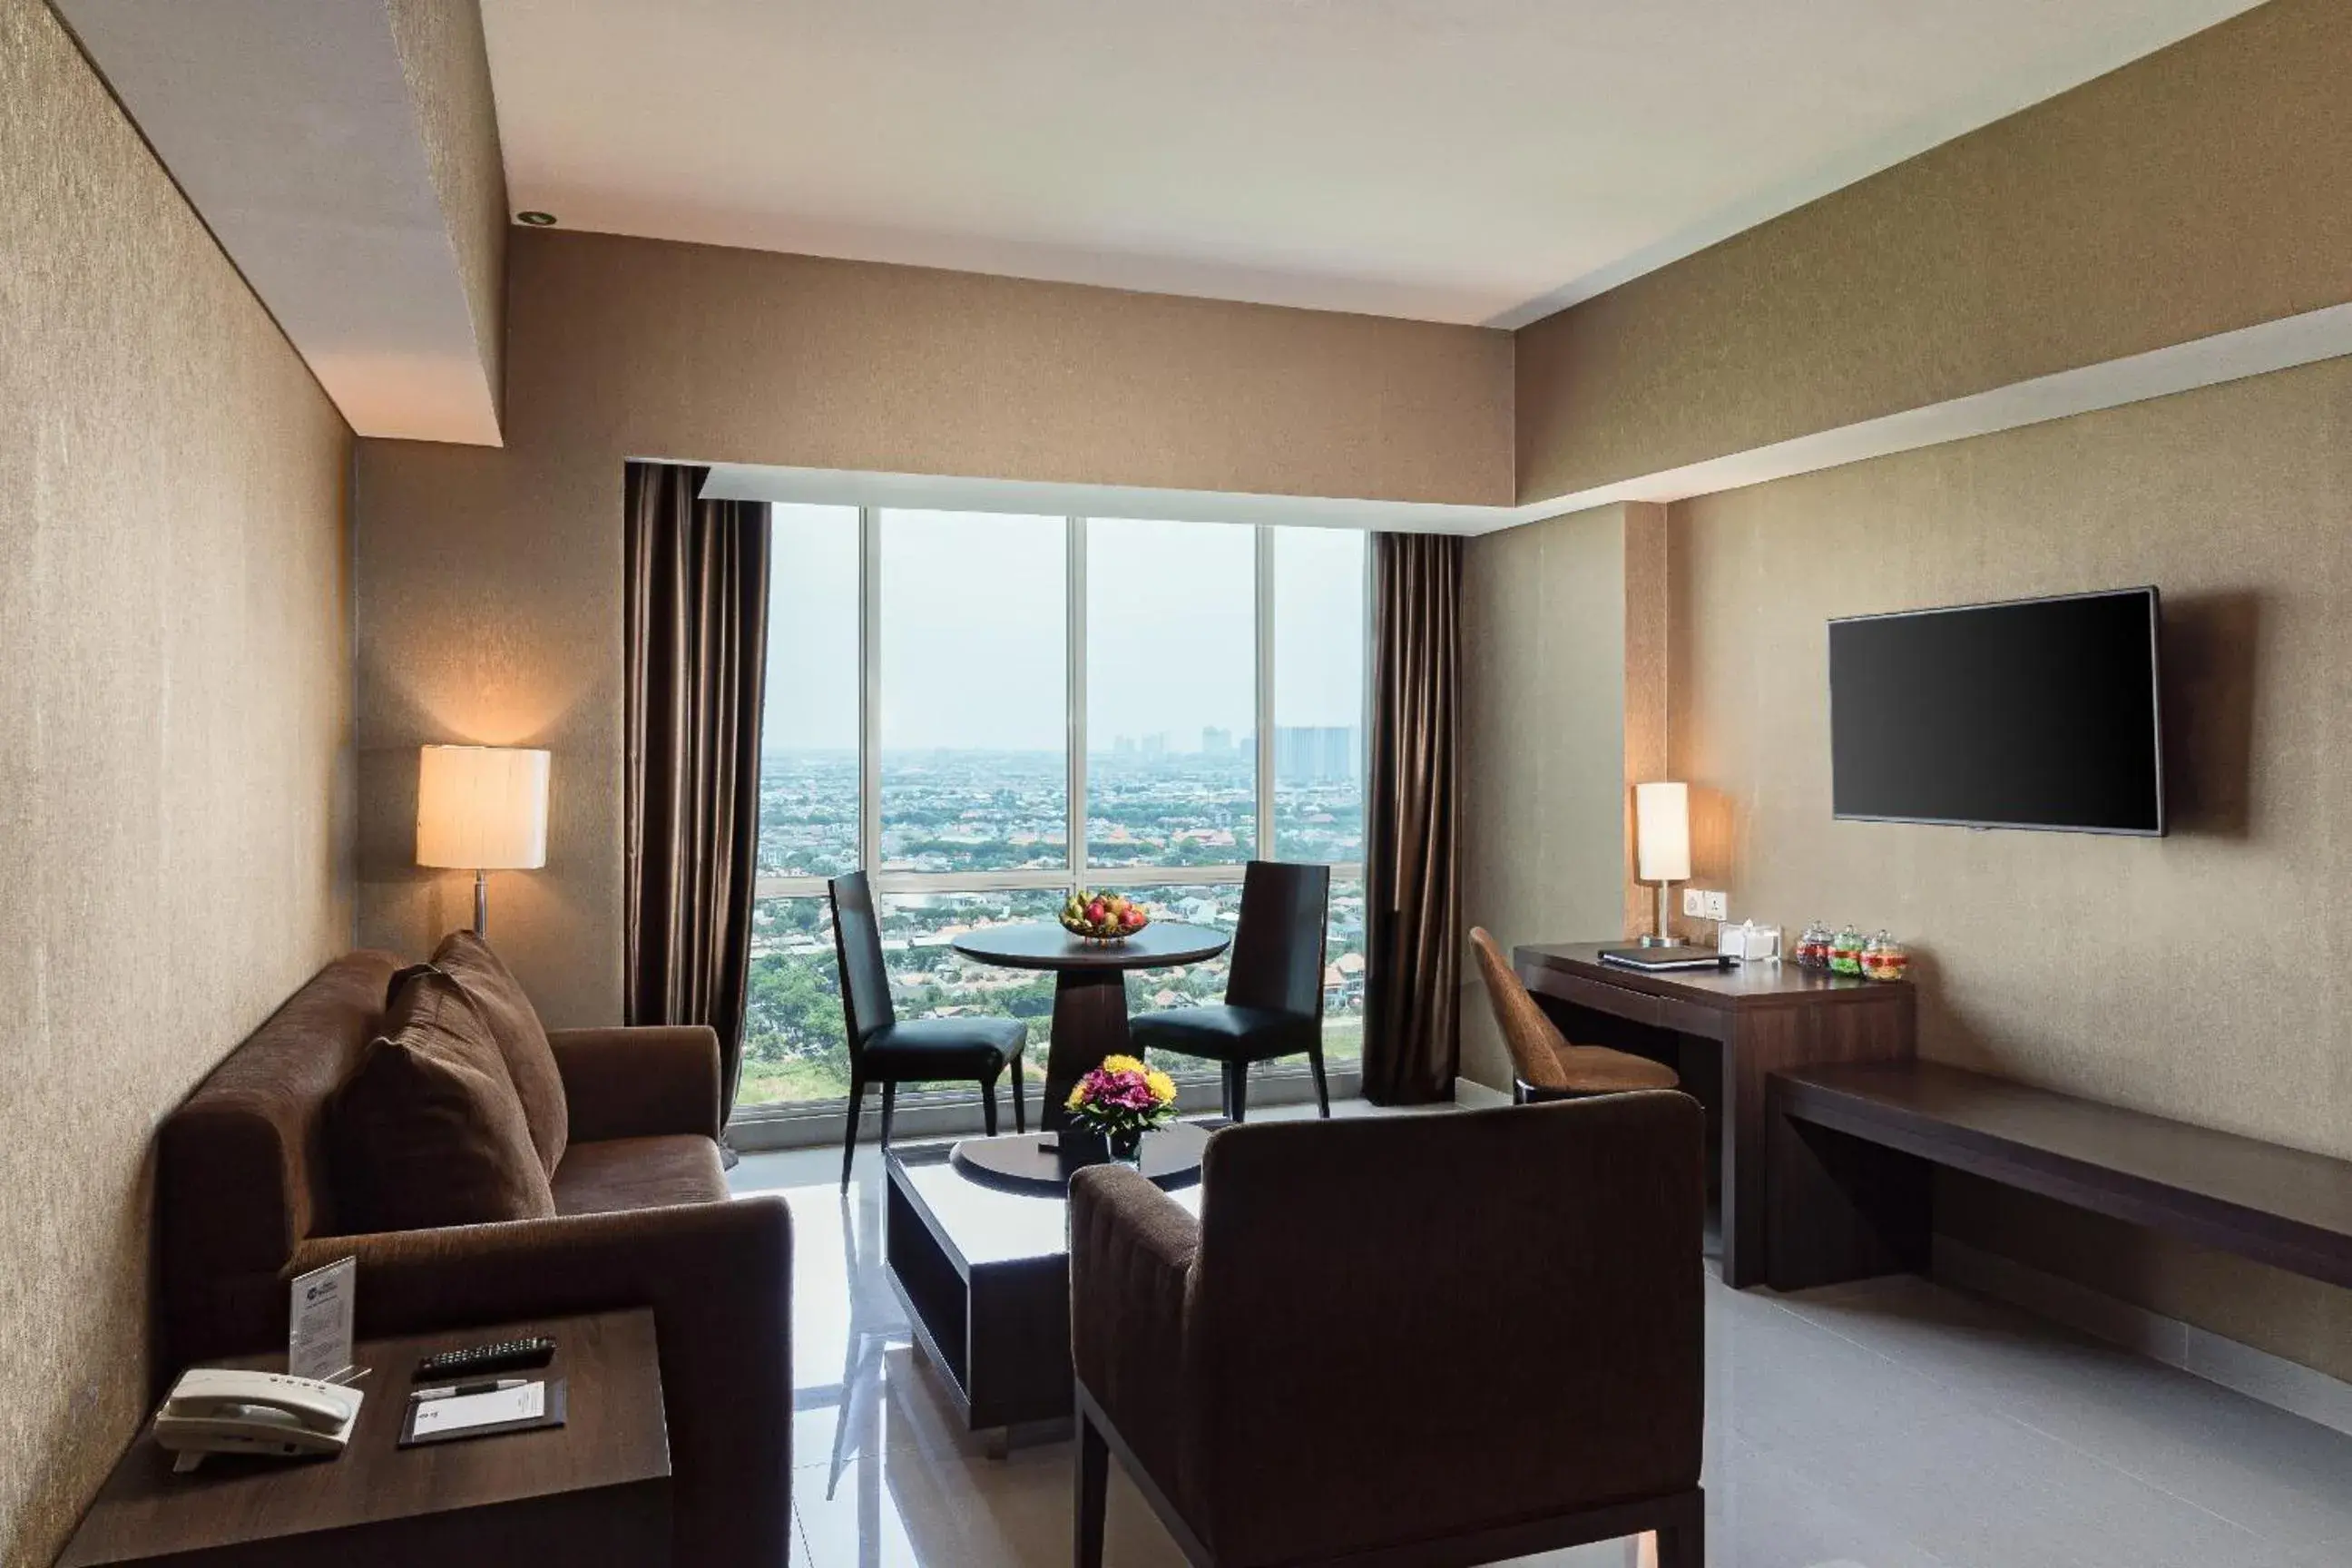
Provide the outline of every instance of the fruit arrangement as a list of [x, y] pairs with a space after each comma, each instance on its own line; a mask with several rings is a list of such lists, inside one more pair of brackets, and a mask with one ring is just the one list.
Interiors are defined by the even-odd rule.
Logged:
[[1059, 912], [1060, 924], [1075, 934], [1092, 941], [1117, 941], [1140, 931], [1150, 921], [1142, 906], [1120, 895], [1081, 889], [1069, 897]]

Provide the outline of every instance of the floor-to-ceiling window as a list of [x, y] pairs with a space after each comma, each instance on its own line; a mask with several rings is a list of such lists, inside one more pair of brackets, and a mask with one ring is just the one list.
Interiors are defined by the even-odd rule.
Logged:
[[[1335, 877], [1326, 969], [1327, 1055], [1344, 1064], [1359, 1054], [1362, 987], [1362, 769], [1366, 643], [1365, 536], [1349, 531], [780, 504], [774, 510], [775, 545], [762, 751], [760, 890], [740, 1104], [817, 1104], [846, 1095], [847, 1064], [824, 879], [861, 866], [874, 875], [894, 1000], [901, 1017], [954, 1011], [1011, 1013], [1030, 1021], [1032, 1075], [1042, 1074], [1052, 1001], [1052, 977], [976, 965], [953, 952], [954, 936], [978, 924], [1047, 919], [1070, 887], [1114, 888], [1144, 900], [1159, 916], [1233, 929], [1244, 863], [1258, 856], [1332, 863]], [[1136, 1012], [1216, 998], [1225, 981], [1222, 962], [1132, 977], [1129, 1004]]]

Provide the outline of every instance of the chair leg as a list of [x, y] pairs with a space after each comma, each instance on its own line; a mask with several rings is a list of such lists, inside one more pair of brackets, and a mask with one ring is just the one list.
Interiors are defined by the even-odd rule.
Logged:
[[879, 1142], [881, 1149], [887, 1150], [890, 1141], [895, 1104], [896, 1081], [887, 1081], [882, 1087]]
[[1681, 1522], [1661, 1528], [1655, 1534], [1657, 1568], [1705, 1568], [1705, 1505], [1701, 1502], [1691, 1507]]
[[1245, 1121], [1246, 1091], [1248, 1067], [1247, 1063], [1229, 1062], [1223, 1064], [1223, 1109], [1224, 1117], [1232, 1122], [1240, 1123]]
[[981, 1082], [985, 1136], [994, 1139], [998, 1134], [997, 1083], [994, 1076]]
[[1016, 1056], [1011, 1066], [1011, 1089], [1016, 1133], [1025, 1134], [1026, 1127], [1024, 1078], [1024, 1062]]
[[856, 1145], [862, 1114], [862, 1100], [866, 1086], [862, 1079], [853, 1078], [849, 1089], [845, 1128], [841, 1190], [845, 1194], [851, 1183]]
[[1078, 1458], [1076, 1468], [1074, 1555], [1075, 1568], [1101, 1568], [1105, 1530], [1108, 1458], [1107, 1444], [1101, 1433], [1083, 1413], [1077, 1416]]
[[1309, 1048], [1308, 1055], [1319, 1115], [1323, 1119], [1328, 1119], [1331, 1115], [1322, 1049], [1319, 1040]]

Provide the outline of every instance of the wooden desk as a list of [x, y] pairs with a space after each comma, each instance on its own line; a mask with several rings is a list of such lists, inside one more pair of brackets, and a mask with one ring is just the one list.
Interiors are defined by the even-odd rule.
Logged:
[[1519, 946], [1514, 950], [1515, 968], [1531, 992], [1544, 1001], [1572, 1041], [1608, 1044], [1675, 1059], [1674, 1037], [1693, 1036], [1717, 1042], [1721, 1048], [1719, 1096], [1709, 1096], [1704, 1085], [1687, 1084], [1704, 1099], [1716, 1099], [1720, 1117], [1722, 1267], [1725, 1282], [1738, 1289], [1765, 1282], [1767, 1267], [1767, 1077], [1775, 1071], [1822, 1063], [1908, 1059], [1916, 1055], [1915, 991], [1906, 982], [1871, 982], [1783, 964], [1757, 964], [1719, 971], [1649, 973], [1603, 963], [1597, 955], [1614, 942]]
[[[81, 1521], [58, 1568], [130, 1563], [180, 1568], [354, 1568], [426, 1563], [441, 1568], [541, 1563], [616, 1568], [657, 1568], [670, 1562], [669, 1458], [652, 1313], [636, 1310], [360, 1342], [357, 1363], [371, 1368], [357, 1427], [344, 1454], [332, 1458], [281, 1460], [215, 1456], [189, 1476], [171, 1475], [171, 1458], [143, 1428]], [[401, 1449], [395, 1446], [418, 1358], [439, 1350], [541, 1333], [555, 1337], [559, 1349], [543, 1375], [566, 1379], [566, 1426]], [[283, 1354], [221, 1363], [282, 1371]]]

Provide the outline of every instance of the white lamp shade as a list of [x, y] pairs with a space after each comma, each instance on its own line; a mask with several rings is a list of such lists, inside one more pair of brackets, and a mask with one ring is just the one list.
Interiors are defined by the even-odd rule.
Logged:
[[415, 862], [425, 867], [490, 870], [544, 867], [550, 752], [543, 750], [430, 744], [420, 751]]
[[1681, 781], [1637, 784], [1635, 792], [1638, 880], [1666, 882], [1688, 880], [1691, 873], [1688, 786]]

